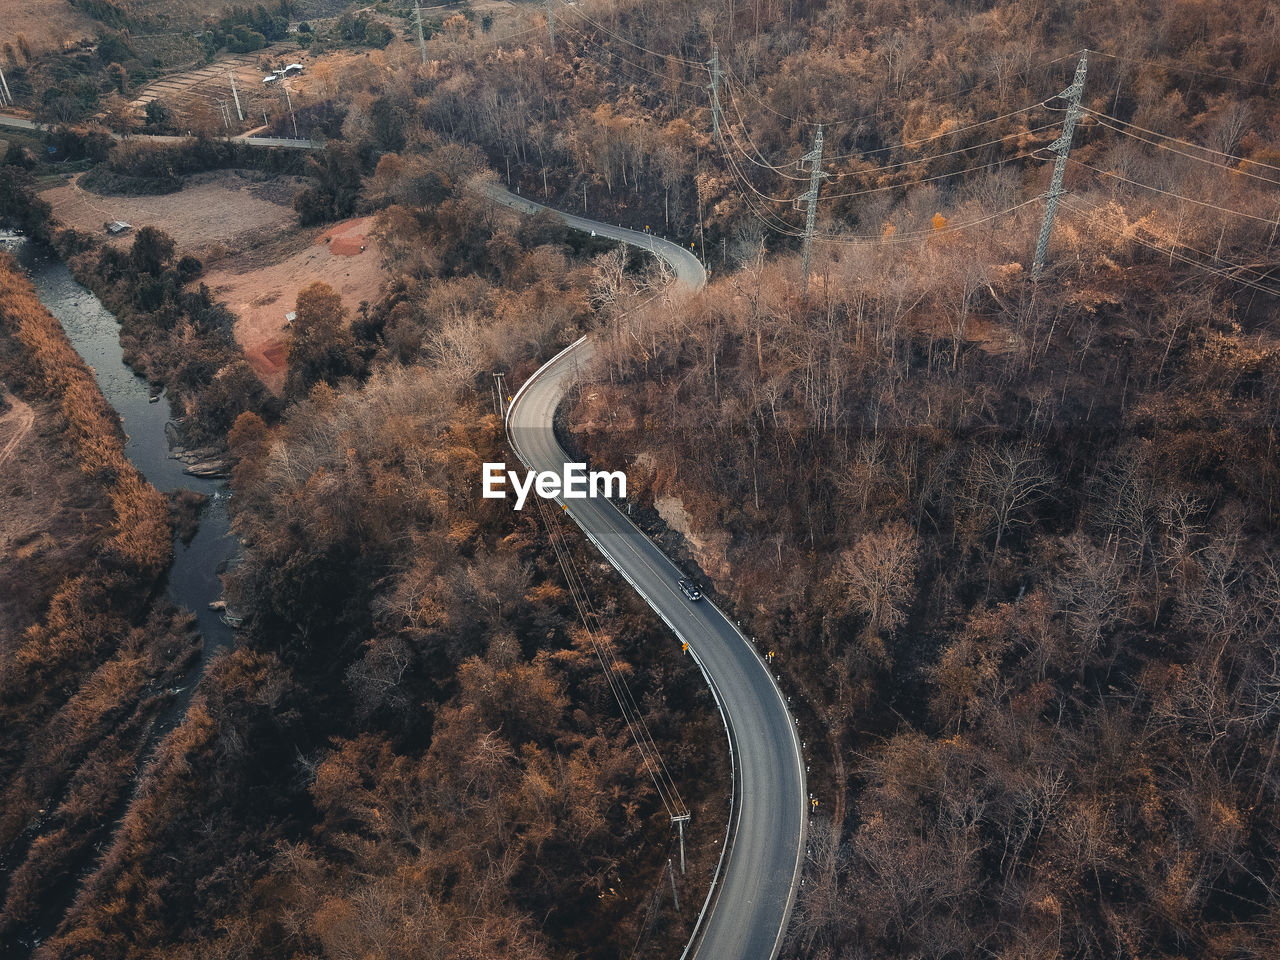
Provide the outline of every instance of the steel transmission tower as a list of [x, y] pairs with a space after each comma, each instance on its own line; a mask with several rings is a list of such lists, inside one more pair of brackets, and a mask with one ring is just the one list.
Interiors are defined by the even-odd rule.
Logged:
[[713, 45], [712, 56], [709, 66], [711, 81], [708, 87], [711, 99], [712, 111], [713, 138], [716, 142], [721, 142], [720, 121], [721, 110], [719, 96], [719, 88], [721, 77], [718, 47]]
[[417, 41], [420, 53], [421, 62], [425, 65], [427, 62], [427, 53], [425, 45], [425, 40], [422, 22], [422, 17], [419, 0], [415, 0], [415, 13], [417, 37]]
[[228, 75], [238, 118], [242, 123], [245, 119], [238, 95], [238, 91], [236, 85], [234, 73], [229, 70]]
[[1082, 113], [1081, 104], [1087, 70], [1087, 50], [1080, 58], [1072, 85], [1059, 95], [1069, 103], [1061, 136], [1048, 147], [1057, 157], [1032, 269], [1033, 278], [1038, 276], [1043, 268], [1047, 254], [1055, 217], [1063, 191], [1064, 177], [1072, 144], [1074, 131]]
[[816, 130], [813, 150], [798, 161], [797, 166], [804, 170], [807, 163], [810, 174], [809, 190], [795, 201], [797, 206], [802, 202], [807, 202], [806, 228], [804, 233], [803, 256], [802, 294], [807, 294], [807, 290], [811, 261], [812, 245], [816, 221], [817, 204], [821, 180], [827, 175], [822, 172], [823, 137], [822, 128], [819, 124]]

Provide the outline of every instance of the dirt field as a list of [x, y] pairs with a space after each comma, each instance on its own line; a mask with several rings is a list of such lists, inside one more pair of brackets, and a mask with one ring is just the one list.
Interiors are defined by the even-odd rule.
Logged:
[[[223, 54], [212, 63], [157, 80], [138, 90], [131, 104], [140, 116], [151, 101], [159, 100], [171, 111], [180, 113], [193, 99], [200, 98], [207, 102], [217, 116], [221, 117], [224, 103], [235, 134], [263, 125], [263, 112], [274, 114], [284, 109], [283, 96], [277, 85], [264, 85], [262, 81], [267, 72], [263, 64], [280, 65], [296, 62], [309, 66], [314, 62], [293, 43], [277, 43], [266, 49], [247, 54]], [[240, 120], [236, 112], [235, 99], [238, 95], [244, 119]], [[232, 89], [231, 76], [235, 79], [235, 90]]]
[[285, 315], [294, 309], [297, 292], [315, 281], [325, 281], [340, 293], [349, 312], [353, 314], [362, 300], [373, 301], [379, 294], [385, 277], [375, 245], [366, 237], [372, 218], [365, 217], [344, 221], [324, 231], [310, 235], [312, 241], [300, 247], [301, 240], [282, 258], [270, 257], [265, 250], [221, 261], [202, 278], [219, 300], [225, 301], [238, 318], [235, 332], [248, 360], [268, 387], [278, 393], [283, 387], [285, 368]]
[[[205, 254], [217, 243], [238, 250], [256, 243], [263, 231], [287, 230], [294, 221], [290, 198], [305, 183], [301, 178], [283, 177], [266, 178], [249, 172], [221, 171], [192, 177], [180, 192], [160, 196], [106, 197], [79, 188], [76, 176], [63, 185], [43, 191], [41, 196], [53, 206], [54, 215], [67, 224], [88, 232], [102, 233], [104, 223], [115, 220], [127, 222], [136, 229], [152, 224], [172, 236], [184, 253]], [[132, 232], [111, 240], [119, 246], [132, 243]]]

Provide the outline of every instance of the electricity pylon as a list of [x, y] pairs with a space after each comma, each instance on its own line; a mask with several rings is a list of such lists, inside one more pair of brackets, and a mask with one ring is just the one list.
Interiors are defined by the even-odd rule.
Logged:
[[1032, 268], [1032, 278], [1038, 277], [1043, 268], [1047, 254], [1055, 217], [1063, 191], [1064, 177], [1072, 144], [1074, 131], [1082, 112], [1081, 103], [1087, 71], [1087, 50], [1079, 60], [1073, 83], [1060, 96], [1068, 102], [1062, 133], [1048, 148], [1057, 155], [1053, 176]]

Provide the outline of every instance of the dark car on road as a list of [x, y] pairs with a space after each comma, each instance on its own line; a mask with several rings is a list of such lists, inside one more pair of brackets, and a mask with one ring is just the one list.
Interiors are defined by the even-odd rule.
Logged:
[[699, 585], [697, 582], [689, 579], [682, 579], [678, 581], [679, 587], [688, 598], [693, 601], [701, 600], [703, 594]]

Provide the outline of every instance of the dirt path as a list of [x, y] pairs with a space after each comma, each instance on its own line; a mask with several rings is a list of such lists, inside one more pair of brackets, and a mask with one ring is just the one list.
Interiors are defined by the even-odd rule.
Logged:
[[33, 427], [35, 419], [34, 411], [30, 406], [12, 394], [0, 384], [0, 391], [10, 406], [6, 413], [0, 416], [0, 439], [8, 435], [8, 440], [0, 440], [3, 444], [0, 448], [0, 465], [4, 464]]

